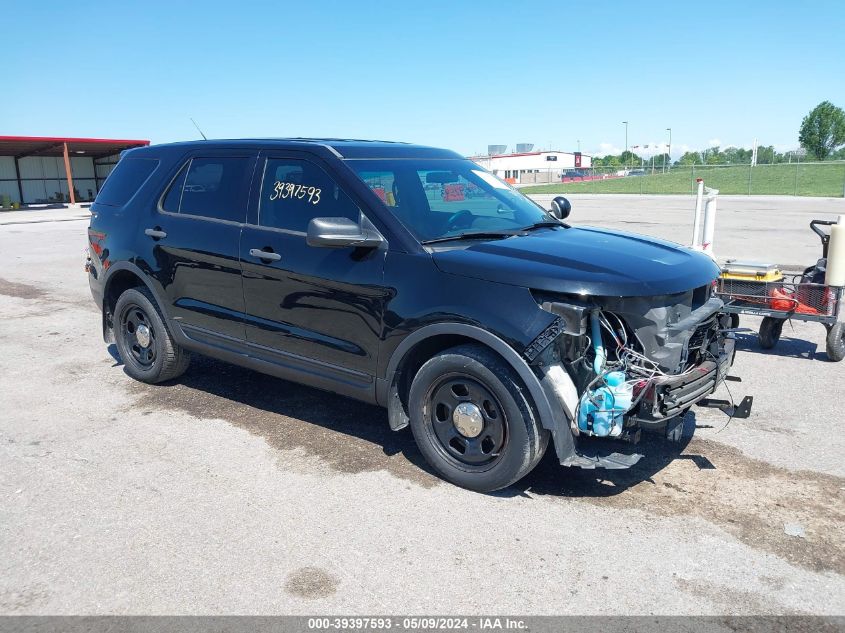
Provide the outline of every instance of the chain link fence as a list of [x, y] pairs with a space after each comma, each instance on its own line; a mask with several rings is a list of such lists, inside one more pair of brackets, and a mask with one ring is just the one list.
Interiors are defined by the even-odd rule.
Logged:
[[720, 194], [845, 197], [845, 161], [820, 162], [743, 165], [702, 165], [663, 167], [646, 165], [630, 168], [596, 168], [572, 170], [536, 170], [520, 173], [516, 186], [527, 189], [527, 193], [561, 192], [582, 193], [673, 194], [695, 194], [696, 180], [702, 177], [706, 186], [720, 190]]

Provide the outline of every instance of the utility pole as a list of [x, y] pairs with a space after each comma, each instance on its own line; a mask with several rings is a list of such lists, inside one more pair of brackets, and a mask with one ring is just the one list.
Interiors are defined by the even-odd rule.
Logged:
[[629, 122], [628, 121], [624, 121], [622, 122], [625, 126], [625, 152], [628, 153], [628, 126]]
[[[672, 134], [672, 130], [671, 128], [667, 128], [665, 129], [669, 132], [668, 153], [668, 160], [670, 161], [670, 165], [669, 169], [671, 169], [671, 156]], [[664, 161], [664, 173], [665, 171], [665, 159]]]

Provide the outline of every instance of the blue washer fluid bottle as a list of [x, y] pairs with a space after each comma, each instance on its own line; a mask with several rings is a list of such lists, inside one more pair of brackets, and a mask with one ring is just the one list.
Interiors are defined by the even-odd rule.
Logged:
[[605, 384], [582, 396], [579, 412], [579, 429], [585, 433], [600, 437], [611, 436], [617, 436], [621, 434], [624, 421], [623, 416], [630, 409], [633, 397], [633, 386], [625, 383], [626, 377], [624, 372], [608, 372], [604, 379]]

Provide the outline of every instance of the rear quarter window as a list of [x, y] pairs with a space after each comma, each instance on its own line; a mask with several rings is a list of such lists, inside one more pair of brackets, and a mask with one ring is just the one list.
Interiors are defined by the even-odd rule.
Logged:
[[132, 158], [125, 158], [120, 160], [105, 182], [96, 199], [97, 203], [110, 206], [121, 207], [127, 203], [147, 180], [160, 162], [156, 159]]
[[251, 158], [239, 156], [229, 156], [212, 158], [194, 157], [181, 170], [162, 199], [161, 206], [163, 210], [169, 212], [234, 222], [244, 222], [249, 179], [251, 175]]

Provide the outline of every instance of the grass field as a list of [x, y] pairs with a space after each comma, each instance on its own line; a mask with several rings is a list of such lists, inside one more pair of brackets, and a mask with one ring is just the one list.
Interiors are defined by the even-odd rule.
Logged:
[[682, 194], [695, 193], [695, 178], [703, 178], [706, 185], [717, 189], [723, 194], [784, 195], [842, 197], [845, 190], [845, 162], [841, 163], [758, 165], [752, 169], [747, 165], [699, 167], [674, 167], [670, 173], [631, 177], [622, 177], [599, 180], [521, 187], [521, 191], [528, 194], [547, 193], [608, 193], [647, 194]]

